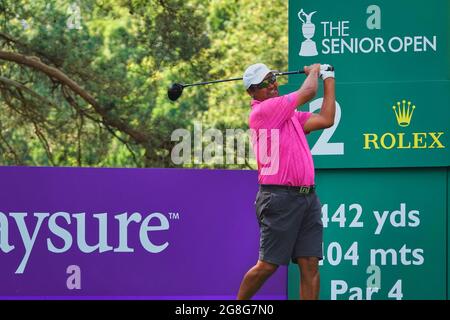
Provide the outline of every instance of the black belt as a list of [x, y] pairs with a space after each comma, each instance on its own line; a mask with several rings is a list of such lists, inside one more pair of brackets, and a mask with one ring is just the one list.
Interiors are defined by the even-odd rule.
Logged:
[[297, 186], [277, 185], [272, 185], [264, 184], [259, 186], [262, 191], [279, 190], [286, 190], [293, 191], [297, 193], [306, 194], [314, 193], [316, 188], [316, 186], [315, 185], [307, 186]]

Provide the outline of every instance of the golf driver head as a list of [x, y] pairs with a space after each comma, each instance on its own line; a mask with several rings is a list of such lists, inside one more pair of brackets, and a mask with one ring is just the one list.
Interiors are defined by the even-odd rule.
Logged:
[[180, 84], [176, 83], [175, 83], [170, 87], [168, 89], [168, 93], [167, 91], [168, 96], [171, 101], [175, 101], [181, 96], [184, 86]]

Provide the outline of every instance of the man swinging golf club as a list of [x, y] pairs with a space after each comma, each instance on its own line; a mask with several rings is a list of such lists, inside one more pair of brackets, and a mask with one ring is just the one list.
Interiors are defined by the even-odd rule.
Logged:
[[[256, 197], [256, 213], [260, 229], [260, 245], [258, 262], [245, 275], [241, 283], [237, 299], [250, 299], [276, 270], [279, 265], [287, 265], [291, 261], [298, 264], [300, 271], [300, 299], [319, 299], [320, 280], [318, 263], [322, 256], [323, 225], [321, 219], [321, 205], [315, 192], [314, 167], [312, 156], [305, 135], [312, 131], [328, 128], [333, 125], [335, 114], [335, 89], [334, 68], [329, 65], [314, 64], [304, 67], [306, 78], [298, 90], [280, 97], [275, 73], [261, 62], [248, 67], [243, 76], [244, 87], [252, 98], [249, 126], [253, 133], [252, 142], [258, 165], [258, 176], [259, 190]], [[319, 76], [324, 82], [324, 95], [320, 113], [316, 114], [296, 111], [297, 107], [302, 105], [313, 99], [317, 92]], [[266, 150], [272, 153], [269, 160]]]

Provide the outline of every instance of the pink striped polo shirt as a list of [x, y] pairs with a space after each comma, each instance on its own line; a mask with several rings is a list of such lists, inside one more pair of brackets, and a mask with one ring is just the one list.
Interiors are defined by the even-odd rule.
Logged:
[[264, 184], [287, 185], [291, 186], [314, 185], [314, 166], [312, 157], [308, 143], [305, 136], [304, 125], [311, 115], [311, 112], [299, 112], [295, 110], [298, 104], [298, 94], [296, 91], [289, 94], [272, 98], [262, 101], [252, 100], [251, 105], [252, 109], [249, 118], [249, 126], [251, 130], [252, 143], [254, 152], [258, 163], [258, 184]]

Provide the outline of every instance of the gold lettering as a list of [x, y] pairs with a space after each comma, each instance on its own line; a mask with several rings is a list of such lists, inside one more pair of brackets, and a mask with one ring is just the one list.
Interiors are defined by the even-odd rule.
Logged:
[[[423, 139], [425, 137], [426, 139], [427, 133], [412, 133], [414, 138], [414, 140], [413, 149], [426, 148], [427, 146], [426, 142], [425, 142], [423, 143]], [[419, 145], [418, 143], [422, 143], [419, 147]], [[419, 137], [419, 135], [423, 136], [423, 137]]]
[[[425, 149], [429, 148], [431, 149], [435, 148], [442, 149], [446, 147], [440, 139], [444, 134], [444, 132], [414, 132], [405, 136], [406, 133], [398, 133], [394, 134], [388, 132], [381, 135], [380, 140], [378, 134], [374, 133], [364, 133], [364, 145], [363, 149], [369, 150], [372, 149], [378, 149], [382, 148], [388, 150], [395, 148], [400, 149]], [[430, 138], [432, 139], [431, 144], [430, 143]], [[412, 144], [411, 141], [411, 134], [412, 136]]]
[[403, 138], [405, 134], [403, 133], [397, 133], [399, 141], [398, 144], [398, 149], [407, 149], [411, 148], [411, 144], [409, 141], [407, 146], [405, 146], [403, 144]]
[[[370, 133], [366, 134], [362, 134], [364, 135], [364, 139], [365, 143], [364, 144], [364, 148], [362, 149], [370, 149], [372, 148], [368, 145], [371, 143], [372, 143], [375, 149], [379, 149], [378, 143], [377, 142], [378, 138], [377, 134], [373, 134]], [[372, 136], [372, 139], [369, 137]]]
[[[443, 132], [437, 132], [439, 133], [433, 132], [429, 132], [429, 134], [432, 138], [433, 139], [433, 143], [428, 147], [430, 148], [434, 148], [435, 143], [436, 144], [438, 145], [437, 148], [445, 148], [443, 144], [439, 141], [439, 137], [445, 133]], [[438, 134], [437, 136], [435, 135]]]
[[[391, 133], [386, 133], [382, 135], [380, 140], [381, 144], [384, 149], [391, 149], [395, 147], [396, 141], [395, 136]], [[390, 137], [391, 139], [391, 143], [388, 147], [385, 143], [385, 139], [386, 137]]]

